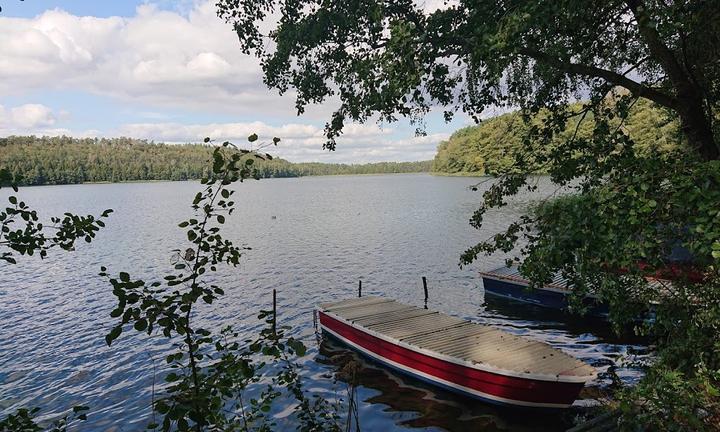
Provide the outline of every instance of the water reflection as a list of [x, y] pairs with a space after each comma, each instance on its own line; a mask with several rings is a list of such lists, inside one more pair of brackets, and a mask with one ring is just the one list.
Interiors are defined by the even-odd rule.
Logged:
[[462, 431], [551, 431], [564, 430], [572, 424], [573, 409], [562, 412], [554, 411], [526, 410], [514, 408], [503, 408], [462, 396], [427, 384], [419, 380], [398, 373], [366, 358], [347, 348], [331, 338], [323, 337], [320, 346], [317, 362], [328, 365], [345, 383], [349, 380], [341, 372], [346, 365], [352, 362], [356, 372], [357, 382], [359, 386], [378, 392], [363, 402], [386, 405], [386, 411], [402, 414], [412, 412], [416, 415], [399, 419], [396, 425], [411, 428], [429, 428], [433, 430]]
[[626, 343], [643, 344], [647, 342], [644, 338], [636, 336], [630, 327], [623, 334], [618, 335], [607, 320], [589, 315], [576, 315], [560, 310], [534, 305], [496, 296], [485, 295], [485, 309], [489, 316], [496, 316], [521, 323], [528, 323], [531, 319], [534, 329], [553, 329], [562, 328], [570, 334], [579, 337], [592, 333], [598, 338], [608, 343], [628, 344]]

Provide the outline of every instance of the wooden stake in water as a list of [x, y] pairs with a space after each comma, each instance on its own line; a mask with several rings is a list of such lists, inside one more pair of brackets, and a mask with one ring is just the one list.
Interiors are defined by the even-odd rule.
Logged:
[[358, 295], [358, 297], [362, 297], [362, 280], [359, 280]]
[[427, 302], [428, 304], [428, 293], [427, 280], [425, 276], [422, 277], [424, 292], [424, 305], [425, 309], [428, 309]]
[[276, 321], [277, 316], [276, 299], [276, 289], [273, 289], [273, 316], [272, 327], [273, 337], [276, 337]]

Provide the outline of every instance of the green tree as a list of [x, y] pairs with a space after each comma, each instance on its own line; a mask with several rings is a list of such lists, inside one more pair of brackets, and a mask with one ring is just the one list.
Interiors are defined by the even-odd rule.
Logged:
[[[713, 131], [718, 89], [717, 72], [720, 7], [713, 1], [682, 1], [670, 3], [638, 0], [618, 0], [590, 3], [579, 0], [541, 1], [500, 0], [461, 1], [427, 13], [414, 1], [359, 0], [350, 2], [307, 0], [271, 0], [249, 1], [219, 0], [219, 16], [233, 23], [243, 51], [260, 56], [267, 84], [285, 93], [291, 87], [297, 92], [296, 107], [301, 114], [306, 106], [336, 95], [341, 102], [327, 126], [328, 145], [331, 149], [346, 120], [363, 121], [378, 113], [382, 120], [394, 121], [398, 115], [418, 118], [436, 105], [447, 107], [446, 118], [461, 110], [477, 119], [486, 107], [501, 105], [517, 106], [534, 111], [544, 108], [562, 112], [568, 100], [580, 94], [603, 95], [616, 85], [674, 112], [680, 118], [688, 143], [705, 159], [716, 159], [720, 153]], [[273, 12], [282, 14], [276, 28], [264, 34], [259, 24]]]
[[[520, 112], [512, 112], [483, 121], [480, 125], [466, 127], [456, 131], [448, 140], [441, 142], [431, 168], [434, 172], [451, 174], [500, 175], [514, 169], [515, 160], [514, 155], [521, 150], [524, 136], [527, 132], [527, 127]], [[636, 151], [646, 154], [653, 151], [668, 152], [676, 150], [683, 145], [678, 131], [678, 124], [669, 117], [663, 110], [647, 100], [638, 100], [632, 108], [621, 127], [635, 143]], [[554, 140], [554, 145], [565, 140], [577, 131], [577, 137], [587, 138], [591, 136], [593, 127], [592, 115], [588, 115], [579, 126], [578, 119], [571, 120]], [[578, 111], [583, 109], [582, 104], [577, 103], [570, 106]], [[531, 122], [537, 123], [541, 121], [541, 116], [537, 115], [532, 117]], [[615, 127], [619, 125], [619, 120], [615, 120]]]
[[[347, 121], [366, 121], [375, 115], [384, 122], [406, 117], [418, 123], [432, 108], [443, 108], [446, 120], [461, 111], [479, 121], [484, 109], [495, 106], [518, 108], [523, 130], [504, 173], [483, 194], [483, 201], [470, 223], [479, 228], [487, 212], [506, 205], [507, 197], [534, 186], [528, 182], [528, 173], [546, 171], [556, 183], [575, 188], [578, 198], [550, 203], [528, 214], [501, 233], [465, 252], [460, 261], [468, 265], [481, 254], [512, 250], [524, 239], [522, 271], [538, 286], [560, 271], [572, 282], [577, 299], [592, 290], [611, 305], [613, 319], [619, 326], [629, 321], [648, 300], [659, 301], [655, 319], [645, 330], [658, 340], [657, 361], [625, 405], [624, 423], [643, 422], [646, 427], [682, 430], [717, 427], [720, 350], [716, 337], [720, 328], [720, 215], [717, 208], [720, 201], [720, 142], [717, 124], [720, 78], [720, 3], [714, 1], [613, 0], [598, 2], [575, 0], [462, 0], [425, 12], [423, 2], [379, 0], [336, 1], [302, 0], [218, 1], [220, 17], [234, 24], [243, 51], [261, 58], [266, 84], [282, 93], [293, 89], [299, 114], [309, 104], [338, 99], [339, 105], [326, 126], [326, 148], [335, 149], [337, 139]], [[630, 113], [638, 101], [649, 101], [669, 116], [668, 128], [678, 136], [678, 147], [664, 151], [641, 149], [629, 133]], [[691, 268], [677, 266], [670, 258], [677, 245], [689, 251]], [[669, 268], [675, 281], [660, 288], [645, 279]], [[689, 399], [682, 386], [701, 392]], [[265, 33], [269, 19], [278, 24]], [[448, 165], [463, 162], [449, 157]], [[580, 108], [572, 103], [586, 99]]]

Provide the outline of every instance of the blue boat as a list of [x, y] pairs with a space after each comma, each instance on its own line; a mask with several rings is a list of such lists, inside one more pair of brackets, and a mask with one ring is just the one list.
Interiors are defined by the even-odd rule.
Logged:
[[[528, 280], [521, 275], [517, 266], [504, 266], [493, 270], [481, 272], [484, 288], [486, 295], [491, 295], [553, 309], [569, 311], [568, 297], [571, 291], [569, 282], [559, 274], [555, 275], [552, 281], [541, 288], [530, 289]], [[585, 300], [588, 307], [588, 315], [604, 319], [608, 318], [608, 307], [593, 296], [587, 296]]]

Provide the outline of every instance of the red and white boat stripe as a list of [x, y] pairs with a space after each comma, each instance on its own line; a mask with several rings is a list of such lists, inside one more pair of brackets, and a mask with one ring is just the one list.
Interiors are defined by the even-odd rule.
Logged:
[[347, 321], [321, 309], [318, 313], [321, 329], [365, 355], [405, 373], [466, 395], [499, 404], [528, 407], [549, 408], [565, 408], [572, 405], [588, 378], [569, 375], [542, 375], [498, 369], [488, 365], [472, 363], [404, 343]]

